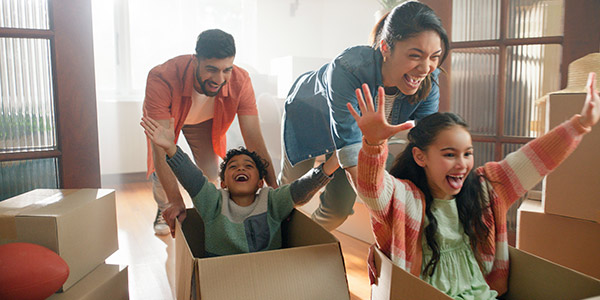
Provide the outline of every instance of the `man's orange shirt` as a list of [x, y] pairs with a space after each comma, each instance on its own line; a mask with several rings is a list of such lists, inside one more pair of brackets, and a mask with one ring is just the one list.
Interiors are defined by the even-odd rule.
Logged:
[[[143, 106], [143, 115], [157, 120], [169, 120], [172, 116], [175, 120], [175, 136], [177, 140], [191, 107], [195, 69], [196, 63], [193, 55], [182, 55], [169, 60], [164, 63], [153, 68], [149, 73], [147, 81], [145, 98]], [[236, 114], [241, 115], [257, 115], [256, 101], [250, 78], [247, 71], [234, 65], [230, 79], [215, 97], [214, 102], [214, 108], [212, 134], [212, 143], [214, 151], [217, 155], [224, 157], [226, 152], [226, 133], [234, 119]], [[147, 175], [151, 174], [154, 170], [151, 142], [147, 137]]]

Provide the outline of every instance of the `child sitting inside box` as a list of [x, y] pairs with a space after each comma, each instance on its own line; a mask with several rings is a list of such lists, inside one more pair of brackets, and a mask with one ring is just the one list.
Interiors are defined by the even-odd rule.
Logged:
[[[333, 173], [338, 167], [337, 157], [333, 155], [324, 163], [308, 172], [302, 177], [288, 185], [273, 189], [269, 187], [262, 189], [267, 163], [259, 155], [242, 147], [229, 150], [221, 165], [220, 176], [222, 189], [218, 189], [213, 183], [209, 182], [202, 172], [174, 142], [174, 122], [172, 118], [168, 129], [149, 117], [143, 117], [141, 125], [152, 142], [165, 150], [167, 163], [179, 181], [189, 194], [196, 209], [202, 218], [205, 226], [205, 248], [206, 256], [216, 256], [260, 251], [280, 248], [282, 240], [281, 233], [281, 224], [296, 206], [302, 205], [309, 201], [317, 191], [330, 181]], [[185, 210], [184, 205], [175, 204], [166, 209], [163, 214], [173, 214], [180, 216]], [[173, 229], [174, 223], [168, 225]]]
[[507, 241], [506, 214], [510, 206], [572, 153], [584, 136], [600, 119], [600, 94], [595, 87], [595, 74], [590, 72], [586, 86], [587, 96], [581, 112], [542, 136], [531, 141], [499, 162], [489, 162], [478, 168], [474, 168], [473, 143], [465, 120], [453, 113], [435, 113], [420, 120], [408, 134], [409, 143], [389, 172], [385, 170], [388, 138], [405, 128], [401, 125], [392, 126], [387, 121], [384, 114], [385, 100], [381, 86], [376, 106], [367, 85], [356, 91], [361, 115], [349, 103], [348, 108], [363, 133], [363, 142], [358, 161], [357, 192], [369, 209], [377, 247], [397, 266], [423, 280], [454, 299], [495, 299], [507, 291], [509, 274], [509, 250]]

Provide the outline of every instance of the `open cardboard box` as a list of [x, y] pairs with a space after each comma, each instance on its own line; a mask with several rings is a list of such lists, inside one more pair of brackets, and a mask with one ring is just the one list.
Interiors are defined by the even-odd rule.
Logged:
[[282, 224], [283, 249], [216, 257], [204, 258], [204, 239], [203, 222], [195, 209], [188, 209], [186, 218], [182, 224], [177, 223], [176, 236], [176, 271], [177, 299], [201, 299], [205, 300], [216, 299], [325, 299], [330, 300], [350, 298], [343, 259], [339, 242], [334, 236], [299, 211], [294, 210], [286, 222]]
[[16, 242], [26, 242], [41, 245], [57, 253], [68, 264], [70, 271], [69, 276], [60, 289], [64, 292], [93, 270], [118, 249], [115, 192], [111, 189], [37, 189], [0, 202], [0, 244]]
[[[549, 300], [553, 299], [560, 300], [574, 300], [600, 296], [600, 280], [596, 279], [511, 247], [509, 247], [510, 265], [510, 271], [508, 287], [508, 292], [499, 299], [518, 300], [527, 300], [540, 299]], [[377, 270], [377, 283], [372, 285], [372, 299], [376, 300], [385, 299], [429, 300], [451, 300], [451, 298], [415, 276], [394, 265], [390, 259], [378, 249], [375, 249], [374, 257]]]

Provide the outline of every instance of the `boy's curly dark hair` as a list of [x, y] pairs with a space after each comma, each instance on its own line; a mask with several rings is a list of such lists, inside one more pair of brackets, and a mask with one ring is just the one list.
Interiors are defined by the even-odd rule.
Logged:
[[234, 157], [238, 155], [246, 155], [252, 158], [255, 164], [259, 174], [259, 178], [262, 179], [266, 176], [269, 163], [258, 155], [255, 151], [250, 151], [244, 147], [239, 146], [241, 147], [228, 150], [225, 157], [223, 161], [220, 165], [220, 171], [219, 175], [221, 180], [224, 181], [225, 171], [228, 162]]

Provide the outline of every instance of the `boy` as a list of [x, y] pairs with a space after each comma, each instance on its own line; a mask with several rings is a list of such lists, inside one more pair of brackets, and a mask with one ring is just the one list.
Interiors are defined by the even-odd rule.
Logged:
[[[295, 206], [307, 203], [317, 191], [331, 180], [331, 175], [338, 168], [337, 157], [333, 156], [324, 163], [290, 184], [275, 189], [262, 187], [267, 170], [268, 163], [255, 153], [243, 148], [229, 150], [221, 166], [220, 176], [222, 190], [218, 189], [204, 177], [202, 171], [195, 166], [188, 157], [174, 142], [174, 119], [170, 120], [169, 129], [165, 128], [149, 117], [143, 117], [141, 124], [147, 136], [156, 145], [165, 150], [167, 163], [179, 181], [191, 196], [195, 207], [203, 219], [205, 226], [205, 250], [207, 256], [227, 255], [281, 248], [281, 223], [291, 212]], [[164, 214], [172, 213], [178, 215], [185, 210], [185, 206], [175, 204], [166, 209]], [[172, 230], [175, 224], [169, 224]]]

